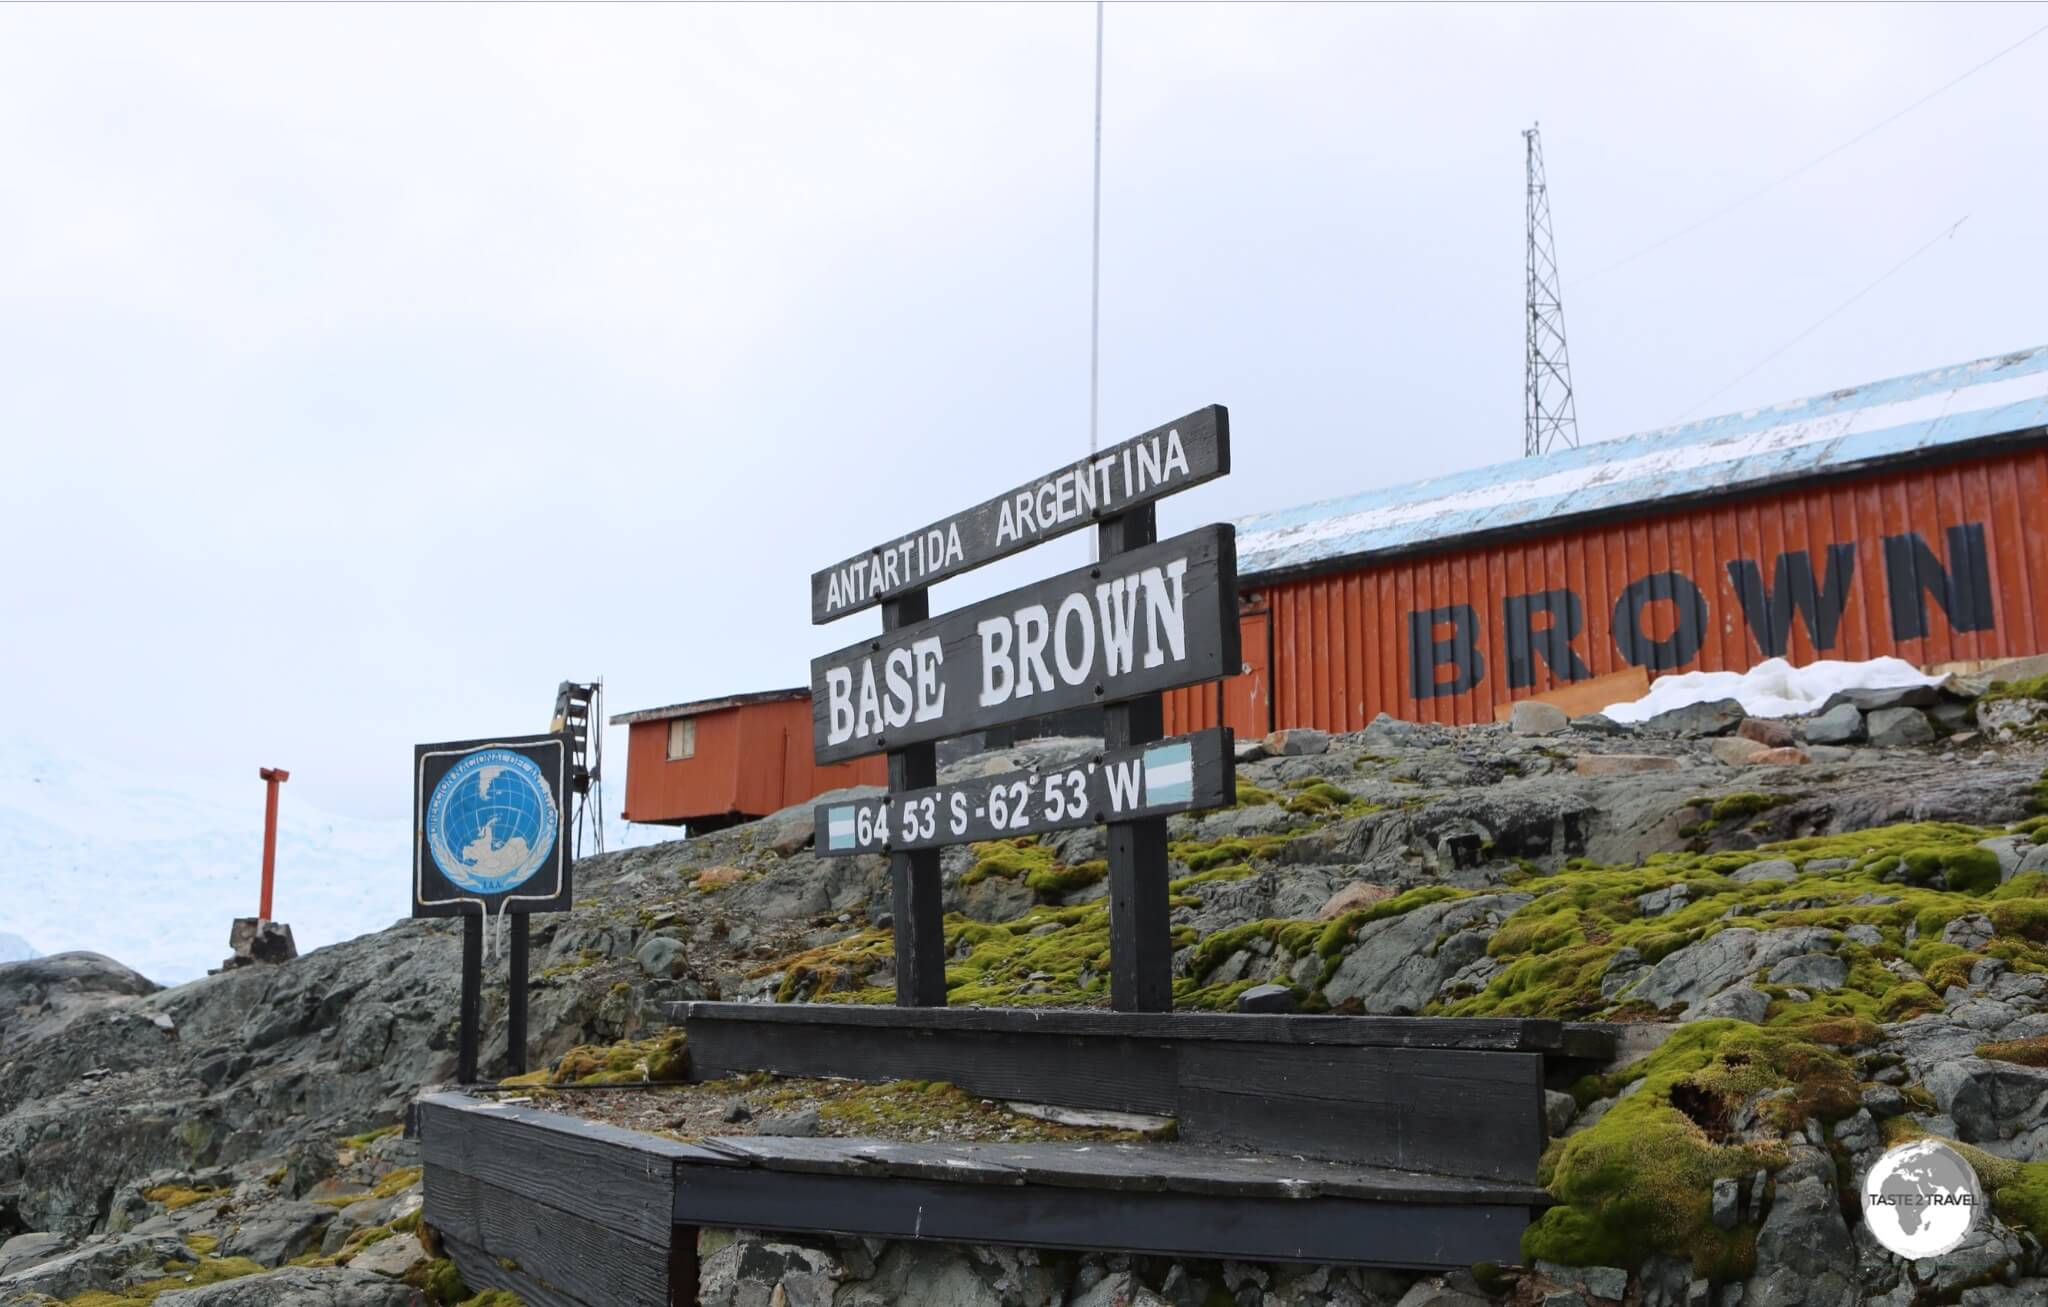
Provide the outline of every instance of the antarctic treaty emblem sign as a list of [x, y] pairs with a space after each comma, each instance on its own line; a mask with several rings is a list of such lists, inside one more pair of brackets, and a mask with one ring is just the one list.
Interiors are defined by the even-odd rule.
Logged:
[[565, 911], [571, 903], [571, 864], [563, 837], [567, 807], [567, 743], [563, 736], [552, 734], [415, 746], [414, 917]]

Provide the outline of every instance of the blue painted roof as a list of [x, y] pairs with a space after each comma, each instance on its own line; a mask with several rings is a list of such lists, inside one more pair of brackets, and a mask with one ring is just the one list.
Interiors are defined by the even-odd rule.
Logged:
[[1238, 564], [1241, 577], [1311, 568], [1358, 556], [1448, 544], [1466, 536], [1620, 510], [1819, 475], [2048, 425], [2048, 346], [1539, 456], [1238, 520]]

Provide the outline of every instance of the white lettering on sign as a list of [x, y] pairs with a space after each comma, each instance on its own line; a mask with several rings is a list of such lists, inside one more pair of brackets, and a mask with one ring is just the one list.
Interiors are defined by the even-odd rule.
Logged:
[[[1057, 619], [1050, 619], [1044, 604], [1028, 604], [1009, 615], [984, 619], [976, 625], [982, 652], [981, 707], [990, 707], [1062, 684], [1080, 686], [1096, 672], [1098, 644], [1106, 655], [1102, 676], [1111, 677], [1131, 671], [1138, 631], [1144, 632], [1142, 666], [1149, 669], [1186, 658], [1186, 620], [1184, 580], [1189, 562], [1183, 557], [1164, 567], [1145, 568], [1139, 575], [1096, 584], [1092, 607], [1085, 592], [1071, 594], [1059, 604]], [[1142, 591], [1145, 622], [1135, 621]], [[1053, 667], [1047, 667], [1047, 641], [1052, 643]]]
[[892, 650], [885, 660], [883, 675], [885, 694], [877, 688], [874, 659], [861, 661], [857, 686], [854, 668], [841, 666], [826, 669], [828, 740], [833, 743], [880, 732], [887, 728], [938, 719], [944, 712], [946, 693], [938, 674], [944, 656], [938, 637], [926, 637], [905, 648]]
[[1106, 454], [1081, 467], [1067, 469], [1000, 503], [995, 540], [998, 547], [1044, 532], [1052, 531], [1074, 520], [1112, 511], [1115, 505], [1147, 493], [1176, 476], [1189, 476], [1191, 468], [1177, 427], [1136, 446], [1136, 459], [1127, 448], [1121, 458]]
[[832, 609], [865, 602], [871, 596], [910, 583], [965, 559], [957, 524], [949, 524], [942, 530], [935, 528], [898, 541], [875, 552], [866, 559], [853, 561], [828, 573], [827, 604]]

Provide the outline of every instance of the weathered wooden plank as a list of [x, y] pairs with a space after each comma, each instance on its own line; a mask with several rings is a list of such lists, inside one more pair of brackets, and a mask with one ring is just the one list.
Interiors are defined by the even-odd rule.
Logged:
[[1541, 1054], [1381, 1048], [1293, 1048], [1191, 1043], [1180, 1048], [1178, 1119], [1182, 1136], [1192, 1143], [1231, 1146], [1452, 1175], [1533, 1181], [1546, 1136], [1542, 1114], [1542, 1059]]
[[[1029, 1037], [1002, 1030], [921, 1030], [914, 1027], [803, 1025], [705, 1019], [689, 1026], [693, 1074], [705, 1080], [763, 1070], [789, 1075], [828, 1075], [860, 1080], [937, 1079], [985, 1097], [1170, 1114], [1176, 1107], [1173, 1056], [1161, 1041], [1051, 1035]], [[921, 1009], [926, 1015], [955, 1010]]]
[[1514, 1263], [1531, 1210], [1526, 1204], [1370, 1202], [1341, 1198], [1244, 1198], [1182, 1193], [1139, 1193], [1037, 1185], [977, 1185], [901, 1178], [789, 1173], [760, 1169], [683, 1168], [675, 1197], [675, 1220], [682, 1225], [726, 1225], [859, 1236], [1186, 1256], [1431, 1268], [1463, 1267], [1482, 1261]]
[[932, 1031], [965, 1031], [1174, 1040], [1217, 1040], [1275, 1044], [1317, 1044], [1517, 1051], [1551, 1051], [1563, 1048], [1564, 1024], [1550, 1019], [1388, 1017], [1177, 1012], [1168, 1014], [1118, 1013], [1097, 1009], [955, 1007], [910, 1013], [882, 1006], [834, 1004], [763, 1004], [697, 1001], [671, 1005], [672, 1017], [692, 1025], [692, 1035], [717, 1023], [882, 1029], [891, 1027]]
[[445, 1249], [468, 1285], [475, 1290], [496, 1289], [514, 1293], [529, 1307], [603, 1307], [600, 1303], [575, 1297], [555, 1286], [546, 1284], [518, 1270], [502, 1266], [493, 1255], [466, 1241], [446, 1237], [444, 1241]]
[[815, 756], [820, 763], [840, 761], [1085, 706], [1115, 703], [1236, 673], [1240, 666], [1233, 527], [1219, 523], [1051, 578], [926, 621], [912, 623], [813, 660], [811, 670]]
[[[890, 864], [897, 1005], [904, 1007], [942, 1007], [946, 1004], [943, 886], [939, 855], [935, 848], [891, 852]], [[936, 744], [925, 743], [892, 750], [887, 758], [888, 788], [892, 795], [932, 786], [937, 782]], [[883, 604], [883, 629], [889, 633], [929, 618], [929, 590], [917, 589]]]
[[431, 1167], [444, 1167], [543, 1205], [576, 1212], [643, 1242], [667, 1247], [667, 1222], [660, 1216], [668, 1203], [677, 1163], [685, 1161], [700, 1167], [740, 1165], [735, 1158], [709, 1150], [536, 1109], [482, 1104], [459, 1095], [436, 1094], [420, 1100], [418, 1118], [424, 1160]]
[[445, 1237], [450, 1236], [496, 1258], [510, 1259], [521, 1273], [592, 1307], [667, 1307], [669, 1251], [666, 1236], [660, 1245], [636, 1240], [565, 1208], [577, 1200], [568, 1194], [558, 1205], [543, 1205], [442, 1165], [426, 1170], [425, 1220]]
[[1059, 768], [1020, 770], [865, 799], [816, 805], [814, 847], [819, 856], [842, 856], [926, 848], [1059, 831], [1095, 824], [1219, 807], [1235, 802], [1235, 767], [1228, 729], [1216, 728], [1135, 747], [1107, 750]]
[[1230, 469], [1227, 409], [1213, 405], [1063, 467], [956, 515], [896, 538], [811, 577], [813, 623], [823, 623], [863, 610], [896, 595], [972, 569], [1130, 509], [1227, 474]]

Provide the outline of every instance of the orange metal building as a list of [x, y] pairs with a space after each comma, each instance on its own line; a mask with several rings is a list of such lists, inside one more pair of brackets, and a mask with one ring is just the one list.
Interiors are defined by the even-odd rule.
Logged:
[[685, 826], [691, 835], [715, 830], [768, 814], [837, 787], [886, 784], [886, 759], [877, 757], [823, 767], [813, 761], [810, 697], [807, 689], [797, 688], [697, 701], [614, 715], [609, 722], [629, 727], [626, 792], [623, 816], [627, 821]]
[[1238, 526], [1245, 676], [1168, 696], [1167, 730], [1179, 732], [1222, 721], [1243, 736], [1286, 725], [1357, 731], [1379, 714], [1460, 724], [1492, 721], [1500, 704], [1635, 665], [1650, 672], [1746, 669], [1773, 655], [1795, 662], [1894, 655], [1923, 666], [2048, 651], [2048, 528], [2034, 518], [2048, 503], [2048, 349], [2039, 349], [1760, 410], [1246, 520]]

